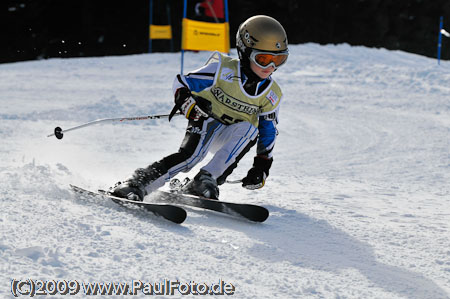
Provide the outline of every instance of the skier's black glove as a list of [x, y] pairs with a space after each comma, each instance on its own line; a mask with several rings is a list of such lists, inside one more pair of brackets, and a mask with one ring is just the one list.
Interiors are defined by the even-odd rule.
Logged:
[[175, 96], [175, 106], [171, 114], [172, 116], [176, 110], [180, 110], [184, 114], [186, 118], [196, 121], [203, 117], [208, 117], [211, 112], [211, 103], [207, 100], [201, 97], [195, 96], [191, 94], [190, 90], [186, 87], [181, 87], [176, 91]]
[[265, 184], [265, 180], [269, 174], [269, 170], [273, 161], [273, 158], [269, 158], [262, 156], [256, 156], [254, 159], [253, 167], [249, 170], [246, 177], [242, 179], [242, 185], [243, 187], [251, 190], [258, 189], [262, 188]]

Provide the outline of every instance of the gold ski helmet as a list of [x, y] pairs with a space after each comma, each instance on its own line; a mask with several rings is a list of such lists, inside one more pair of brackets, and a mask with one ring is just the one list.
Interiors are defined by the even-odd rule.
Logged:
[[244, 67], [249, 67], [250, 60], [254, 61], [261, 67], [268, 67], [272, 65], [276, 68], [285, 63], [289, 54], [287, 36], [283, 26], [275, 19], [271, 17], [263, 15], [258, 15], [250, 18], [240, 25], [236, 37], [236, 45], [239, 57], [243, 63]]

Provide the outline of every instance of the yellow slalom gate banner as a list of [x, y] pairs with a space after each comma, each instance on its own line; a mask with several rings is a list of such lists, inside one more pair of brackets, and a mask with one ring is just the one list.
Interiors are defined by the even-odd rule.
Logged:
[[172, 39], [172, 34], [171, 25], [152, 25], [154, 24], [150, 25], [150, 39]]
[[182, 50], [209, 51], [217, 51], [225, 53], [228, 53], [230, 49], [229, 42], [229, 22], [221, 23], [216, 23], [197, 21], [184, 18], [182, 25]]

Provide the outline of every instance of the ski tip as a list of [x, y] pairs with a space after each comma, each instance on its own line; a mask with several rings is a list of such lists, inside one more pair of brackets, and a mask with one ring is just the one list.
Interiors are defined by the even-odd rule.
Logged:
[[268, 210], [266, 208], [266, 213], [264, 217], [262, 217], [260, 222], [263, 222], [268, 219], [269, 215], [270, 215]]
[[184, 222], [187, 217], [187, 213], [184, 209], [180, 208], [175, 212], [173, 214], [173, 219], [168, 219], [175, 223], [180, 224]]
[[182, 208], [177, 206], [171, 205], [162, 205], [165, 207], [166, 211], [163, 213], [156, 213], [158, 214], [164, 218], [172, 222], [179, 224], [183, 223], [187, 217], [187, 211]]
[[258, 213], [253, 215], [248, 215], [248, 219], [255, 222], [263, 222], [268, 219], [269, 215], [269, 211], [266, 208], [262, 207], [259, 209]]

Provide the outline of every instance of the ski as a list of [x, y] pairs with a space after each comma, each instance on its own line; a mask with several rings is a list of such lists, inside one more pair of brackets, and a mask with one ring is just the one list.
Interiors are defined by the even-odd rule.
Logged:
[[172, 222], [179, 224], [183, 222], [186, 218], [187, 214], [183, 208], [176, 206], [168, 204], [160, 204], [129, 200], [127, 199], [114, 196], [110, 195], [104, 190], [100, 190], [97, 192], [90, 191], [74, 185], [70, 185], [71, 189], [78, 194], [82, 194], [90, 196], [110, 199], [114, 202], [123, 206], [131, 206], [140, 207], [166, 219]]
[[269, 217], [269, 211], [265, 208], [261, 206], [250, 204], [246, 204], [226, 202], [218, 200], [214, 200], [198, 196], [187, 194], [173, 192], [161, 191], [155, 191], [155, 200], [159, 200], [164, 202], [178, 204], [210, 210], [234, 216], [241, 217], [254, 222], [263, 222]]

